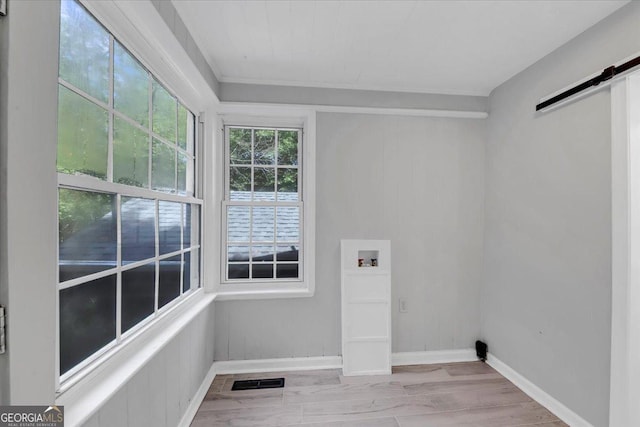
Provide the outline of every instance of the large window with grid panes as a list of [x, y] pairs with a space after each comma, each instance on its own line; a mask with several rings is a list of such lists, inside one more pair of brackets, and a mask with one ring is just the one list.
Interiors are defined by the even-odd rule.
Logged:
[[263, 283], [267, 286], [276, 282], [300, 282], [303, 277], [303, 220], [304, 200], [302, 192], [302, 143], [303, 132], [301, 128], [263, 127], [224, 125], [225, 147], [225, 194], [223, 204], [223, 281], [227, 283]]
[[58, 173], [58, 332], [58, 367], [60, 383], [92, 363], [102, 355], [127, 340], [200, 287], [200, 215], [202, 203], [198, 188], [196, 118], [190, 109], [77, 1], [63, 0], [61, 4], [60, 35], [57, 169]]

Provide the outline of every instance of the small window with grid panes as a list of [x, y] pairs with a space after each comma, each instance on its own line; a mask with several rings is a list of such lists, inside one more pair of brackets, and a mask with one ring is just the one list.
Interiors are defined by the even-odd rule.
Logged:
[[224, 262], [225, 278], [227, 282], [294, 281], [302, 278], [302, 226], [303, 200], [301, 192], [301, 159], [302, 129], [235, 126], [225, 126], [226, 154], [226, 178], [224, 212], [225, 229]]

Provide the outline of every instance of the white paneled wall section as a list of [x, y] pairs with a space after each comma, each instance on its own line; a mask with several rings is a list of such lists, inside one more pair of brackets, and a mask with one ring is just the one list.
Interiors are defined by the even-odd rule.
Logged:
[[192, 404], [192, 400], [211, 367], [213, 360], [213, 336], [214, 326], [213, 305], [210, 305], [166, 345], [160, 351], [93, 415], [84, 423], [84, 427], [115, 427], [138, 426], [169, 427], [178, 426]]
[[362, 375], [391, 375], [391, 257], [390, 242], [386, 240], [341, 240], [341, 286], [343, 375], [347, 376]]

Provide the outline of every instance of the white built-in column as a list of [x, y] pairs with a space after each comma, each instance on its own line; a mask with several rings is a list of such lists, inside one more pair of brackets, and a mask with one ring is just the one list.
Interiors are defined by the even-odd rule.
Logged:
[[344, 376], [363, 375], [382, 375], [391, 373], [391, 273], [390, 240], [341, 240], [342, 302], [342, 340], [343, 372]]

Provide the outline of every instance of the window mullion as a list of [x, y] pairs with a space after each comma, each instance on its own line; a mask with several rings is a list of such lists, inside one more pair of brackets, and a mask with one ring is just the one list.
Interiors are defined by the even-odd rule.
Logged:
[[273, 206], [274, 212], [273, 235], [272, 249], [273, 257], [272, 263], [273, 277], [275, 280], [276, 276], [276, 256], [277, 248], [276, 250], [277, 232], [278, 210], [277, 206]]
[[153, 165], [153, 137], [152, 133], [153, 107], [153, 90], [152, 79], [150, 73], [147, 73], [148, 79], [148, 130], [147, 128], [148, 136], [148, 189], [152, 190], [153, 186], [152, 181], [153, 173], [152, 169]]
[[116, 195], [116, 212], [113, 213], [116, 215], [117, 238], [116, 239], [116, 267], [118, 270], [116, 277], [116, 342], [121, 342], [122, 326], [122, 273], [121, 269], [122, 263], [122, 234], [121, 205], [121, 195]]
[[278, 198], [278, 170], [279, 164], [278, 160], [279, 146], [279, 132], [277, 129], [275, 132], [275, 136], [274, 159], [274, 171], [275, 175], [274, 188], [275, 192], [274, 193], [275, 199], [277, 202]]
[[[155, 202], [155, 275], [154, 308], [154, 314], [157, 315], [158, 314], [159, 290], [159, 270], [160, 268], [159, 253], [159, 202], [157, 199]], [[180, 220], [182, 223], [182, 218]]]
[[251, 202], [254, 202], [255, 200], [254, 194], [255, 190], [255, 129], [252, 129], [251, 146], [251, 161], [250, 165], [251, 169], [251, 190], [250, 188], [251, 196]]
[[113, 132], [114, 118], [113, 114], [114, 106], [114, 38], [110, 34], [109, 39], [109, 96], [108, 103], [109, 107], [108, 118], [109, 122], [108, 137], [107, 171], [107, 181], [112, 182], [113, 180], [113, 167], [114, 163], [113, 158], [113, 146], [114, 130]]
[[[255, 178], [255, 129], [251, 129], [251, 158], [250, 162], [251, 166], [251, 202], [254, 202]], [[253, 205], [250, 209], [250, 224], [249, 231], [250, 229], [249, 263], [249, 280], [253, 280], [253, 249], [254, 245], [253, 238], [254, 233], [253, 226], [254, 222], [253, 220], [254, 210]]]
[[[183, 283], [184, 277], [183, 279], [184, 274], [183, 270], [184, 266], [184, 251], [185, 247], [184, 242], [185, 227], [186, 211], [186, 205], [181, 203], [180, 227], [180, 246], [181, 254], [180, 289], [180, 294], [184, 293], [183, 292]], [[192, 227], [193, 225], [193, 217], [191, 220]], [[193, 213], [193, 207], [190, 212]]]
[[123, 121], [132, 126], [146, 133], [148, 133], [148, 127], [142, 125], [137, 121], [133, 119], [132, 119], [121, 112], [117, 110], [115, 110], [115, 106], [113, 112], [114, 118], [118, 119], [119, 121]]
[[302, 202], [291, 201], [289, 202], [259, 201], [252, 202], [244, 201], [228, 201], [227, 204], [233, 206], [262, 206], [267, 207], [271, 206], [286, 207], [292, 207], [301, 206]]
[[172, 145], [174, 153], [174, 188], [176, 193], [179, 193], [178, 182], [178, 164], [179, 160], [178, 143], [179, 123], [178, 116], [180, 108], [179, 107], [180, 105], [176, 98], [176, 105], [174, 118], [175, 128], [174, 136]]
[[154, 199], [202, 205], [203, 201], [197, 198], [152, 190], [141, 187], [128, 186], [124, 184], [107, 182], [93, 177], [80, 175], [70, 175], [62, 173], [58, 173], [58, 181], [59, 187], [106, 193], [120, 194], [124, 196], [141, 198]]
[[63, 78], [59, 77], [58, 80], [59, 84], [74, 93], [106, 110], [110, 110], [110, 105], [96, 98], [79, 88], [78, 88], [64, 80]]
[[116, 274], [119, 270], [118, 266], [110, 269], [100, 271], [95, 273], [84, 276], [79, 277], [62, 282], [58, 284], [58, 290], [62, 290], [80, 285], [112, 275]]
[[249, 261], [248, 259], [249, 265], [249, 280], [253, 279], [252, 278], [253, 267], [252, 269], [253, 262], [253, 254], [252, 256], [253, 248], [253, 217], [254, 211], [253, 207], [250, 207], [249, 210]]

